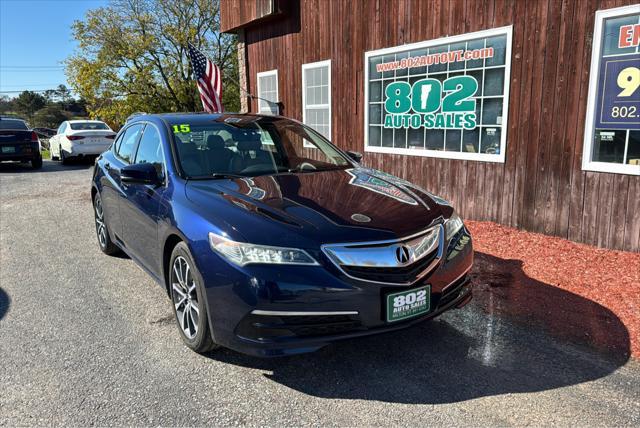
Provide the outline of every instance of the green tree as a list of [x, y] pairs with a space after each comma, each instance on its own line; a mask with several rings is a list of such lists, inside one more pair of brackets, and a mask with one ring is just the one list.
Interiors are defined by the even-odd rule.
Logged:
[[23, 91], [16, 98], [13, 103], [16, 110], [19, 114], [25, 115], [28, 119], [32, 119], [35, 112], [43, 108], [46, 104], [46, 98], [40, 94], [30, 91]]
[[69, 119], [70, 115], [62, 109], [61, 104], [50, 104], [34, 113], [31, 124], [36, 127], [58, 128], [59, 125], [64, 121]]
[[58, 98], [59, 101], [64, 104], [68, 102], [73, 98], [70, 89], [65, 86], [64, 84], [61, 84], [56, 88], [55, 93]]
[[14, 107], [13, 100], [11, 100], [8, 96], [4, 95], [0, 95], [0, 113], [6, 113], [12, 111]]
[[85, 100], [81, 99], [75, 99], [73, 98], [66, 102], [64, 106], [64, 110], [65, 110], [74, 116], [81, 117], [86, 117], [87, 115], [86, 104]]
[[74, 100], [70, 89], [65, 86], [64, 84], [60, 84], [56, 89], [51, 89], [44, 91], [43, 95], [48, 103], [61, 103], [64, 108], [68, 103]]
[[238, 75], [235, 37], [219, 33], [219, 0], [112, 0], [108, 6], [90, 10], [84, 20], [73, 23], [73, 34], [79, 46], [75, 54], [66, 61], [66, 70], [69, 81], [75, 91], [85, 100], [90, 115], [101, 118], [113, 125], [121, 124], [133, 112], [201, 111], [202, 107], [188, 56], [188, 42], [192, 43], [220, 66], [223, 72], [223, 103], [226, 111], [237, 111], [239, 107], [239, 94], [236, 84]]

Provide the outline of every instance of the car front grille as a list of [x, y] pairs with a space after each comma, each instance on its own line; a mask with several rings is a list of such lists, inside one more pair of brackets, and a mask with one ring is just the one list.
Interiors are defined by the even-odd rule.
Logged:
[[396, 240], [368, 242], [357, 242], [342, 244], [328, 244], [323, 247], [323, 251], [339, 270], [349, 277], [354, 279], [384, 284], [397, 284], [408, 285], [412, 284], [432, 271], [442, 257], [444, 249], [444, 229], [442, 225], [437, 225], [414, 235]]
[[436, 250], [412, 264], [407, 266], [395, 267], [381, 267], [359, 266], [350, 266], [342, 265], [341, 267], [346, 274], [352, 277], [365, 280], [386, 283], [414, 283], [418, 278], [433, 262], [437, 258], [438, 250]]
[[[287, 317], [287, 328], [299, 337], [331, 335], [349, 332], [358, 329], [361, 325], [359, 321], [354, 320], [347, 316], [320, 316], [318, 317], [304, 317], [298, 322], [294, 322], [293, 317]], [[316, 318], [314, 319], [303, 319], [305, 318]]]

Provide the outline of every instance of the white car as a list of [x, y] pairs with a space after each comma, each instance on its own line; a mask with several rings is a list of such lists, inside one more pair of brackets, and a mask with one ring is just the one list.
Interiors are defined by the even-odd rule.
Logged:
[[58, 129], [57, 134], [50, 138], [50, 155], [52, 160], [60, 160], [64, 165], [71, 158], [80, 158], [97, 156], [109, 148], [115, 138], [116, 134], [107, 124], [101, 121], [93, 120], [70, 120], [62, 123]]

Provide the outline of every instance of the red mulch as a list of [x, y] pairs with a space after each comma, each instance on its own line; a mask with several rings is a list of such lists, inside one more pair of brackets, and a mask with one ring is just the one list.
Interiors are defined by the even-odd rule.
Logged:
[[468, 221], [467, 225], [473, 235], [476, 259], [473, 277], [477, 285], [474, 295], [486, 311], [498, 311], [518, 321], [539, 326], [549, 333], [563, 338], [580, 342], [610, 352], [640, 358], [640, 253], [625, 252], [603, 249], [550, 236], [522, 231], [489, 222]]

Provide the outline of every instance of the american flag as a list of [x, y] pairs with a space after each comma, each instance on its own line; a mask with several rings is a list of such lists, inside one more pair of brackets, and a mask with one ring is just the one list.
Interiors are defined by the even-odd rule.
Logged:
[[189, 43], [189, 54], [194, 72], [201, 100], [205, 111], [212, 113], [222, 112], [222, 105], [221, 100], [222, 94], [221, 73], [219, 67], [214, 64], [197, 49]]

